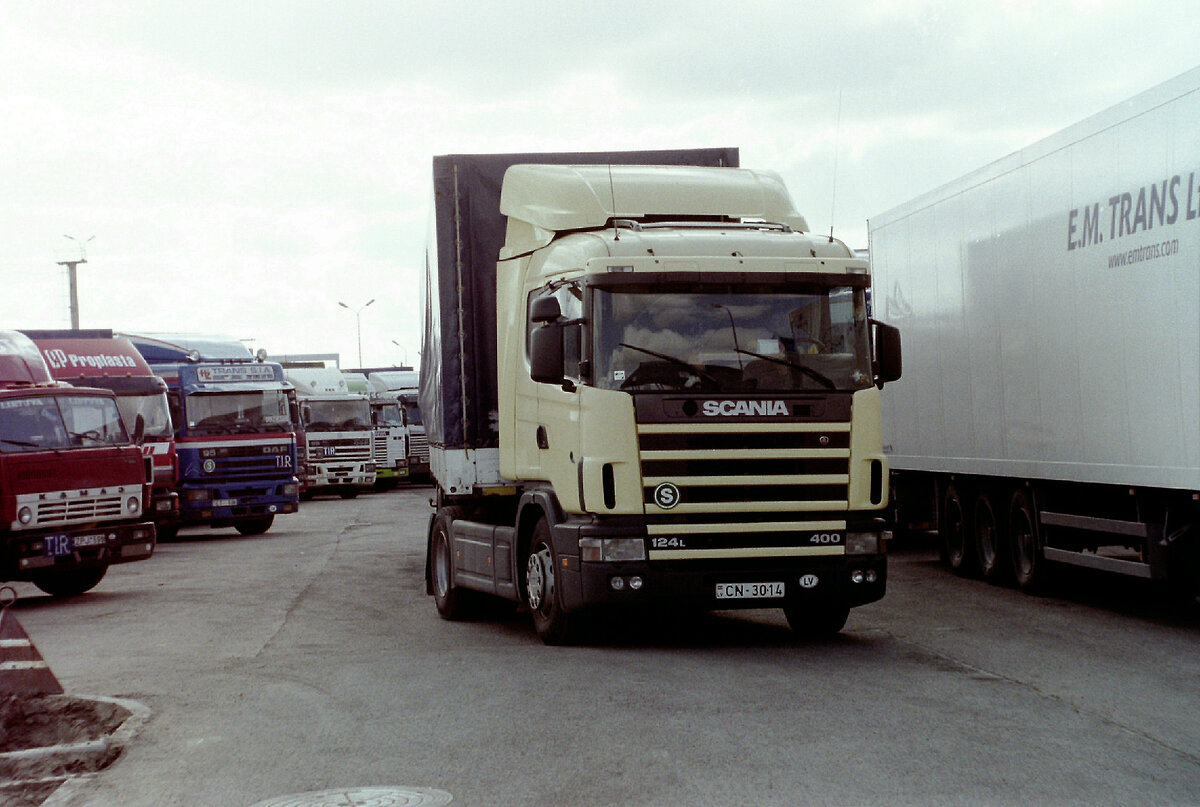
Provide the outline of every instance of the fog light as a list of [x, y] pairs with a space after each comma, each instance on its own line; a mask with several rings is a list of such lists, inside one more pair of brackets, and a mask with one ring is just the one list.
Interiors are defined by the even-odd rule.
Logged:
[[868, 570], [865, 575], [866, 582], [871, 583], [875, 583], [878, 578], [876, 571], [872, 570]]
[[855, 570], [851, 572], [850, 577], [851, 581], [856, 584], [860, 584], [864, 582], [865, 577], [863, 572], [860, 570]]
[[615, 591], [622, 591], [625, 587], [625, 580], [621, 577], [614, 577], [610, 579], [610, 588]]
[[629, 588], [632, 590], [640, 590], [643, 586], [644, 582], [641, 577], [636, 575], [629, 578]]
[[273, 514], [277, 512], [277, 508], [275, 505], [271, 505], [268, 507], [268, 511]]
[[27, 506], [22, 506], [18, 512], [18, 519], [21, 524], [29, 524], [33, 518], [33, 512], [31, 508]]

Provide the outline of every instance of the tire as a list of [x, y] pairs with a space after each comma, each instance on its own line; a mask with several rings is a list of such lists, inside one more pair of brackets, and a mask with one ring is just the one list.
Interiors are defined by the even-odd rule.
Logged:
[[156, 525], [156, 541], [160, 542], [173, 540], [177, 537], [180, 528], [178, 524], [172, 524], [168, 525]]
[[1001, 583], [1007, 566], [1005, 560], [1005, 543], [999, 517], [993, 504], [991, 495], [981, 491], [976, 498], [974, 509], [973, 528], [974, 546], [980, 573], [985, 580], [994, 583]]
[[1040, 589], [1045, 581], [1046, 573], [1046, 565], [1040, 541], [1036, 511], [1032, 504], [1032, 497], [1019, 489], [1013, 496], [1010, 506], [1008, 521], [1008, 544], [1013, 580], [1020, 589], [1031, 592]]
[[84, 593], [95, 587], [103, 578], [107, 572], [108, 566], [77, 569], [58, 573], [44, 573], [31, 578], [34, 585], [44, 592], [58, 598], [73, 597]]
[[525, 596], [537, 634], [546, 645], [560, 645], [573, 643], [576, 638], [576, 622], [562, 609], [560, 592], [556, 577], [557, 559], [553, 550], [550, 527], [544, 517], [536, 523], [531, 537], [529, 553], [526, 557], [524, 582]]
[[452, 621], [464, 619], [469, 615], [471, 592], [454, 586], [453, 557], [451, 546], [451, 523], [462, 514], [459, 508], [448, 507], [439, 509], [432, 526], [429, 549], [430, 581], [436, 607], [440, 616], [444, 619]]
[[353, 499], [357, 497], [359, 493], [358, 487], [349, 486], [343, 488], [338, 492], [342, 499]]
[[965, 576], [974, 572], [977, 568], [975, 555], [970, 536], [971, 532], [966, 515], [967, 511], [958, 484], [950, 483], [946, 488], [939, 514], [938, 530], [942, 553], [946, 562], [955, 573]]
[[827, 639], [837, 635], [844, 627], [847, 621], [850, 609], [848, 605], [832, 603], [823, 603], [818, 605], [785, 605], [783, 609], [790, 628], [799, 637], [805, 639]]
[[247, 536], [263, 534], [269, 530], [273, 523], [274, 517], [274, 513], [268, 515], [243, 519], [234, 522], [234, 528], [241, 534]]

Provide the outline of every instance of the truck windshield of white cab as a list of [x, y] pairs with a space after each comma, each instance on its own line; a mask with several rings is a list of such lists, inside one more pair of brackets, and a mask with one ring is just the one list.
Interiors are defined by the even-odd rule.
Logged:
[[306, 430], [313, 432], [330, 431], [359, 430], [372, 428], [369, 403], [365, 400], [312, 400], [302, 402], [302, 417]]
[[651, 288], [596, 289], [594, 294], [593, 345], [595, 386], [630, 391], [775, 392], [855, 391], [872, 385], [865, 292], [862, 288], [814, 286], [810, 289], [759, 287], [722, 287], [722, 291]]
[[191, 395], [186, 398], [186, 413], [188, 428], [192, 434], [231, 434], [264, 431], [290, 431], [290, 416], [286, 394], [282, 391], [267, 390], [263, 391], [228, 393], [203, 393]]

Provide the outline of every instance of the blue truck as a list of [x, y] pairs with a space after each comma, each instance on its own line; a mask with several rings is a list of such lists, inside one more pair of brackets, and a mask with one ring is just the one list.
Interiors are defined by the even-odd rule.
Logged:
[[180, 526], [233, 527], [244, 536], [267, 532], [276, 515], [298, 511], [297, 446], [292, 399], [281, 365], [265, 361], [265, 350], [254, 356], [240, 341], [228, 338], [161, 334], [150, 335], [122, 334], [131, 340], [155, 372], [166, 381], [178, 456], [177, 488], [181, 509]]

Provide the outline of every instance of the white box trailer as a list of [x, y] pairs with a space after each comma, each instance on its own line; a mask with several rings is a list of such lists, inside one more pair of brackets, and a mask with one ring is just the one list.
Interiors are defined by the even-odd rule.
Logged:
[[905, 376], [884, 389], [885, 451], [889, 455], [898, 528], [923, 521], [937, 525], [948, 562], [965, 572], [976, 566], [986, 578], [1032, 587], [1040, 582], [1049, 560], [1151, 578], [1169, 577], [1194, 587], [1198, 573], [1197, 499], [1200, 488], [1200, 125], [1200, 69], [1196, 69], [869, 221], [875, 313], [904, 332]]

